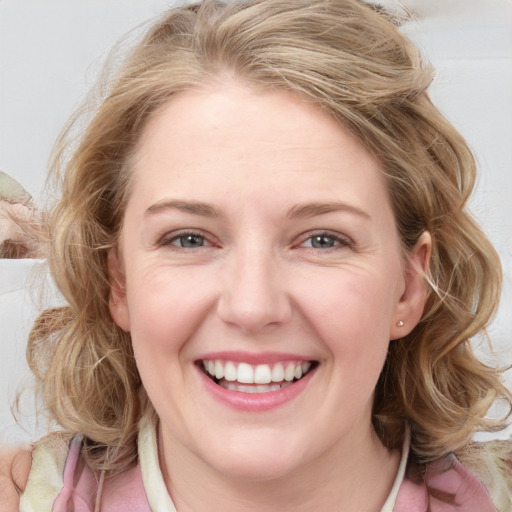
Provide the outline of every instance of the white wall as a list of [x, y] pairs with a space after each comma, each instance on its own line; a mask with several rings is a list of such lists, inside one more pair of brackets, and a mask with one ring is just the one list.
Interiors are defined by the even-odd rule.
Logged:
[[[110, 47], [130, 28], [155, 15], [172, 2], [160, 0], [44, 0], [0, 0], [0, 168], [14, 177], [36, 198], [40, 201], [48, 155], [54, 140], [65, 121], [91, 85]], [[512, 0], [409, 0], [408, 4], [421, 14], [420, 21], [404, 28], [420, 45], [439, 71], [432, 90], [433, 98], [469, 141], [480, 164], [481, 173], [472, 206], [502, 256], [505, 273], [505, 287], [500, 311], [490, 331], [502, 362], [512, 363], [512, 92]], [[9, 407], [18, 387], [30, 381], [24, 360], [25, 340], [37, 309], [26, 290], [26, 280], [36, 262], [25, 260], [0, 260], [0, 442], [26, 440], [37, 435], [32, 417], [26, 420], [28, 432], [22, 431], [11, 417]]]

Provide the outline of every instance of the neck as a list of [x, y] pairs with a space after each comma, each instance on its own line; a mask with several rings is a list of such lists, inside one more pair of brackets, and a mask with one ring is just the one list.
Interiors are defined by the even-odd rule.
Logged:
[[[220, 510], [227, 512], [250, 512], [264, 510], [268, 512], [311, 512], [319, 510], [332, 510], [338, 512], [379, 512], [391, 489], [397, 472], [400, 456], [398, 452], [389, 453], [369, 427], [368, 432], [353, 439], [349, 439], [313, 460], [303, 467], [298, 467], [286, 475], [277, 478], [254, 480], [244, 480], [220, 473], [177, 444], [159, 442], [160, 463], [167, 488], [179, 512], [216, 512]], [[173, 461], [169, 465], [164, 461]]]

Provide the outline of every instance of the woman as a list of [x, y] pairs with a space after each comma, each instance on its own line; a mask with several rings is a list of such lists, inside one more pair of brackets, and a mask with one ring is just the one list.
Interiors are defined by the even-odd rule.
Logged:
[[466, 144], [429, 101], [426, 91], [432, 75], [390, 15], [355, 0], [309, 1], [264, 0], [223, 4], [215, 1], [171, 11], [153, 26], [121, 67], [68, 162], [64, 158], [73, 142], [64, 136], [56, 155], [54, 171], [62, 174], [62, 196], [49, 222], [48, 264], [70, 307], [44, 312], [32, 331], [28, 354], [47, 409], [67, 432], [38, 442], [20, 510], [267, 510], [484, 511], [509, 506], [503, 489], [486, 489], [472, 469], [484, 459], [468, 444], [475, 431], [501, 429], [504, 423], [484, 417], [495, 398], [512, 399], [495, 372], [475, 358], [467, 340], [484, 328], [496, 306], [500, 285], [499, 258], [465, 208], [474, 180], [474, 161]]

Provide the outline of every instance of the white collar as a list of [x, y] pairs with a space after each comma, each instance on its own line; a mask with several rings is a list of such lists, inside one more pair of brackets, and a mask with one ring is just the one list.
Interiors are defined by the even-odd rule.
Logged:
[[409, 454], [411, 435], [410, 428], [407, 423], [404, 438], [402, 449], [401, 459], [396, 477], [392, 488], [389, 495], [380, 512], [393, 512], [396, 502], [398, 494], [404, 478]]
[[141, 419], [139, 424], [138, 445], [138, 452], [143, 484], [152, 512], [178, 512], [169, 495], [161, 472], [158, 457], [157, 432], [157, 423], [153, 421], [148, 414]]

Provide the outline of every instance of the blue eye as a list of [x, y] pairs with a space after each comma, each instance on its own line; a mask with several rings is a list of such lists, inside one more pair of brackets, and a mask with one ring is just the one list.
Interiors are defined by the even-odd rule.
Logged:
[[164, 245], [173, 245], [182, 248], [192, 249], [204, 246], [209, 245], [204, 237], [200, 235], [193, 233], [184, 233], [186, 234], [179, 235], [165, 241]]
[[329, 249], [340, 246], [349, 246], [350, 242], [343, 238], [326, 233], [320, 233], [315, 235], [311, 236], [304, 241], [302, 245], [306, 247], [310, 247], [316, 249]]

